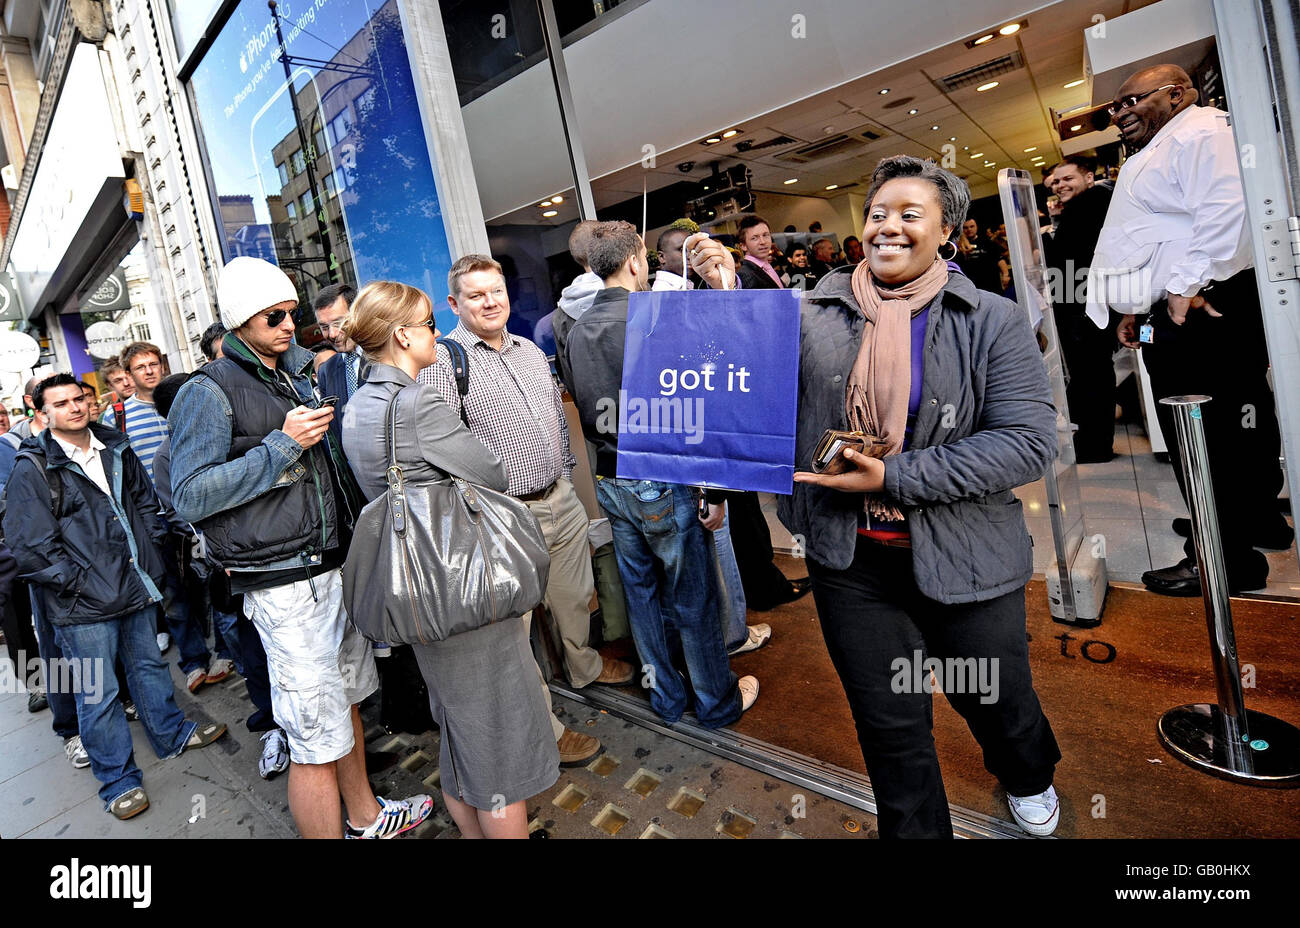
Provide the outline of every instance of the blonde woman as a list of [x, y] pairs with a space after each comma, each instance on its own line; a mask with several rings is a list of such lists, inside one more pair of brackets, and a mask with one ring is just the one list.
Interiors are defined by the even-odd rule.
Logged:
[[[441, 731], [440, 775], [444, 800], [464, 838], [527, 838], [526, 800], [550, 787], [558, 779], [559, 757], [522, 618], [512, 618], [432, 644], [411, 646], [429, 691], [431, 711]], [[429, 297], [419, 289], [395, 282], [372, 282], [359, 292], [344, 324], [345, 335], [357, 343], [372, 363], [365, 381], [344, 409], [342, 428], [344, 450], [366, 499], [373, 499], [386, 492], [385, 427], [389, 399], [406, 389], [397, 407], [394, 453], [408, 484], [444, 480], [449, 474], [503, 492], [507, 486], [506, 468], [499, 457], [476, 439], [434, 387], [416, 383], [419, 371], [437, 362], [437, 333]]]

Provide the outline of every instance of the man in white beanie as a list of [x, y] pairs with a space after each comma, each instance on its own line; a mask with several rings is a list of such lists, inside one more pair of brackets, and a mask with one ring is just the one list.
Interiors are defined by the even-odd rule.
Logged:
[[[233, 594], [244, 594], [245, 607], [264, 644], [271, 679], [274, 716], [287, 735], [291, 765], [288, 792], [291, 811], [303, 837], [389, 838], [418, 826], [430, 813], [433, 800], [424, 794], [398, 801], [375, 797], [368, 783], [358, 703], [376, 690], [379, 681], [369, 645], [348, 619], [342, 604], [341, 568], [361, 498], [329, 428], [334, 409], [320, 405], [311, 381], [313, 354], [294, 343], [294, 312], [300, 303], [294, 284], [278, 267], [255, 257], [237, 257], [222, 269], [217, 289], [221, 320], [226, 328], [221, 357], [205, 366], [178, 391], [169, 416], [172, 433], [172, 487], [175, 512], [201, 532], [210, 557], [226, 569]], [[340, 794], [347, 814], [346, 830], [341, 824]]]

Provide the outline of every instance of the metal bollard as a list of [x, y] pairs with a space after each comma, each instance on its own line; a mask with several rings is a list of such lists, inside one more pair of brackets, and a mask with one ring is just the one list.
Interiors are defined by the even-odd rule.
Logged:
[[1186, 487], [1216, 681], [1218, 704], [1188, 704], [1165, 711], [1157, 725], [1158, 736], [1165, 748], [1181, 761], [1213, 775], [1248, 784], [1267, 786], [1300, 786], [1300, 730], [1278, 718], [1245, 709], [1232, 619], [1228, 583], [1200, 407], [1212, 399], [1201, 394], [1161, 398], [1160, 403], [1173, 407], [1177, 439]]

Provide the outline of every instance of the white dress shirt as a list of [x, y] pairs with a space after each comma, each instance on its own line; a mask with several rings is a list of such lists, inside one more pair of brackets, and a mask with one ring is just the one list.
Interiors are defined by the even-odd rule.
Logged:
[[75, 445], [65, 441], [53, 433], [51, 433], [70, 460], [81, 468], [82, 472], [106, 494], [112, 496], [111, 492], [100, 455], [100, 451], [104, 450], [106, 446], [94, 435], [90, 434], [90, 445], [87, 451], [83, 451]]
[[1215, 108], [1192, 105], [1172, 118], [1145, 147], [1131, 156], [1122, 166], [1096, 249], [1089, 277], [1087, 315], [1101, 328], [1108, 322], [1107, 306], [1125, 314], [1143, 313], [1169, 293], [1191, 296], [1213, 281], [1225, 280], [1254, 264], [1237, 152], [1227, 113]]

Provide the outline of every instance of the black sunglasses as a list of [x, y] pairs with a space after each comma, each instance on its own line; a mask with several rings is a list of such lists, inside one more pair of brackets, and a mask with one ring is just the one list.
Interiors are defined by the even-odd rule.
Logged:
[[1106, 107], [1107, 114], [1113, 117], [1124, 110], [1134, 107], [1142, 100], [1160, 91], [1169, 89], [1179, 86], [1176, 84], [1167, 84], [1144, 93], [1124, 96]]
[[[280, 310], [273, 310], [263, 315], [267, 325], [270, 328], [275, 328], [282, 324], [287, 315], [292, 311]], [[297, 320], [296, 309], [294, 312], [295, 323]]]

